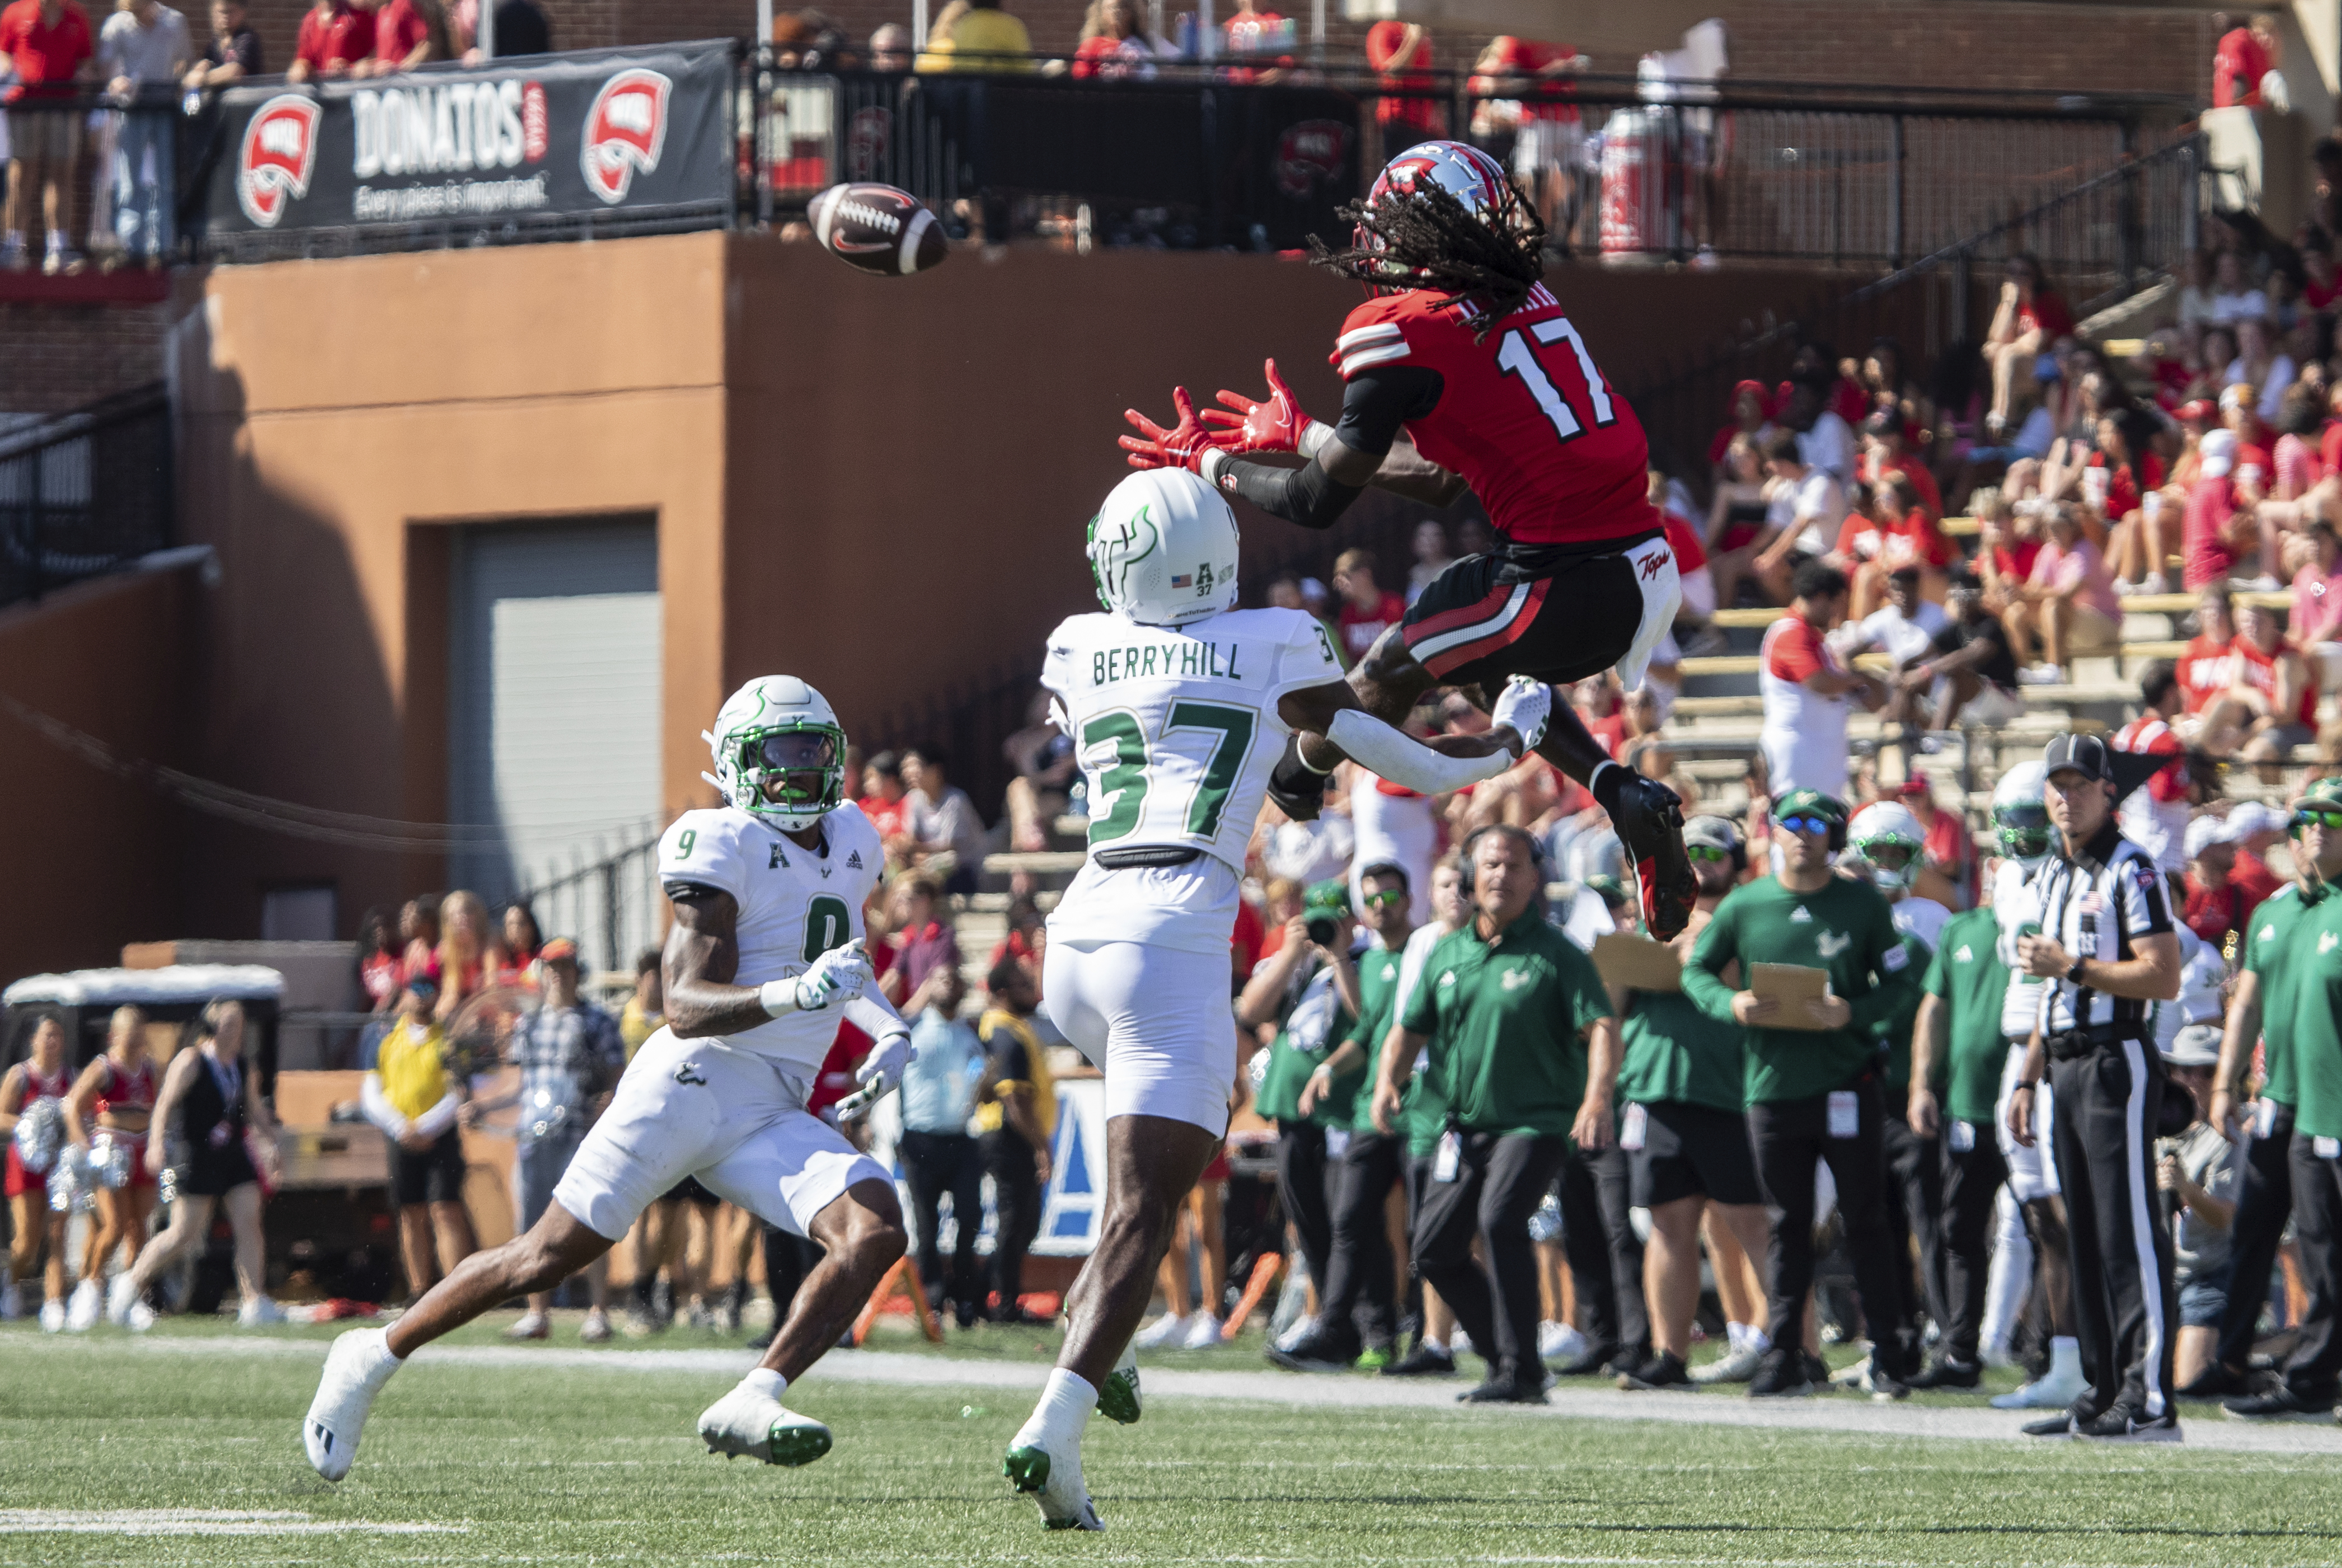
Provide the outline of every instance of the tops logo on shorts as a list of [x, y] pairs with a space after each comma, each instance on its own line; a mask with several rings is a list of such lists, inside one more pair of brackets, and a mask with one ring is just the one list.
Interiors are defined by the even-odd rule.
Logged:
[[249, 120], [241, 145], [235, 184], [239, 204], [246, 217], [260, 226], [273, 228], [281, 221], [290, 202], [306, 195], [315, 165], [321, 105], [304, 95], [287, 94], [268, 100]]
[[580, 162], [588, 188], [605, 204], [616, 205], [626, 199], [636, 173], [648, 174], [656, 171], [666, 130], [672, 84], [667, 76], [649, 69], [633, 68], [614, 75], [598, 91], [586, 120]]
[[510, 79], [455, 82], [443, 86], [397, 87], [354, 92], [350, 97], [355, 133], [354, 177], [360, 179], [510, 169], [543, 159], [547, 146], [545, 90], [539, 83]]

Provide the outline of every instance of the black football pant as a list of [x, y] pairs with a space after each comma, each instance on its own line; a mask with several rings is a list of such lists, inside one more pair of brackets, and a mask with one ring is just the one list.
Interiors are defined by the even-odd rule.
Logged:
[[1894, 1327], [1901, 1293], [1897, 1281], [1907, 1264], [1894, 1253], [1886, 1214], [1882, 1094], [1877, 1080], [1867, 1075], [1853, 1086], [1857, 1114], [1853, 1137], [1828, 1136], [1827, 1095], [1751, 1105], [1746, 1114], [1770, 1221], [1767, 1333], [1776, 1346], [1797, 1347], [1804, 1345], [1804, 1316], [1815, 1271], [1814, 1233], [1817, 1167], [1827, 1162], [1832, 1174], [1873, 1357], [1884, 1356], [1889, 1374], [1905, 1371]]
[[[1942, 1142], [1940, 1256], [1946, 1311], [1941, 1343], [1946, 1359], [1974, 1366], [1978, 1361], [1980, 1331], [1988, 1280], [1990, 1241], [1997, 1217], [1997, 1197], [2008, 1174], [1991, 1122], [1946, 1123]], [[1969, 1147], [1957, 1150], [1950, 1132], [1956, 1125], [1968, 1128]]]
[[2143, 1418], [2169, 1412], [2178, 1316], [2173, 1274], [2172, 1238], [2157, 1186], [2155, 1139], [2164, 1086], [2162, 1074], [2146, 1055], [2154, 1047], [2131, 1040], [2104, 1044], [2076, 1059], [2049, 1063], [2056, 1099], [2055, 1154], [2069, 1227], [2076, 1331], [2084, 1372], [2091, 1385], [2074, 1408], [2086, 1420], [2122, 1402]]
[[982, 1134], [980, 1142], [984, 1169], [995, 1180], [996, 1244], [992, 1261], [992, 1287], [998, 1294], [997, 1316], [1010, 1320], [1017, 1315], [1024, 1261], [1040, 1225], [1042, 1197], [1033, 1146], [1016, 1131], [1006, 1128]]
[[[1901, 1264], [1896, 1276], [1901, 1288], [1897, 1321], [1913, 1365], [1922, 1339], [1921, 1313], [1940, 1326], [1950, 1319], [1943, 1285], [1939, 1223], [1942, 1203], [1942, 1160], [1937, 1138], [1922, 1138], [1912, 1130], [1899, 1105], [1889, 1107], [1882, 1092], [1882, 1148], [1887, 1191], [1886, 1215], [1894, 1255]], [[1917, 1275], [1909, 1263], [1917, 1245]]]
[[[1464, 1132], [1456, 1181], [1426, 1180], [1410, 1243], [1423, 1279], [1440, 1293], [1476, 1349], [1489, 1364], [1491, 1380], [1541, 1384], [1543, 1374], [1536, 1338], [1540, 1312], [1537, 1261], [1527, 1228], [1569, 1146], [1563, 1138]], [[1482, 1239], [1489, 1267], [1485, 1273], [1472, 1257], [1474, 1237]], [[1596, 1240], [1591, 1251], [1606, 1258]]]
[[1307, 1269], [1308, 1277], [1322, 1303], [1328, 1283], [1333, 1239], [1333, 1221], [1329, 1168], [1324, 1127], [1305, 1123], [1279, 1121], [1276, 1155], [1279, 1197]]
[[2337, 1333], [2336, 1314], [2342, 1306], [2342, 1157], [2317, 1155], [2318, 1139], [2298, 1134], [2292, 1138], [2293, 1227], [2308, 1297], [2294, 1350], [2285, 1366], [2286, 1383], [2298, 1393], [2331, 1396], [2342, 1370], [2342, 1333]]
[[1370, 1132], [1351, 1134], [1341, 1159], [1332, 1166], [1331, 1244], [1326, 1276], [1318, 1282], [1318, 1331], [1342, 1346], [1362, 1343], [1387, 1348], [1396, 1337], [1395, 1266], [1386, 1219], [1388, 1193], [1401, 1182], [1406, 1155], [1405, 1139]]
[[1568, 1146], [1562, 1158], [1556, 1192], [1563, 1220], [1563, 1244], [1576, 1287], [1576, 1297], [1592, 1348], [1640, 1364], [1649, 1355], [1650, 1328], [1643, 1280], [1644, 1247], [1631, 1223], [1631, 1156], [1616, 1145], [1590, 1155]]
[[[911, 1193], [917, 1251], [916, 1264], [922, 1284], [931, 1293], [943, 1289], [946, 1298], [961, 1315], [972, 1314], [982, 1307], [983, 1282], [976, 1243], [982, 1226], [981, 1191], [982, 1165], [975, 1139], [966, 1135], [905, 1131], [897, 1146]], [[956, 1233], [949, 1279], [944, 1276], [939, 1243], [940, 1203], [944, 1196], [950, 1196]]]
[[2293, 1181], [2289, 1153], [2294, 1135], [2294, 1109], [2281, 1104], [2267, 1102], [2273, 1111], [2268, 1136], [2255, 1135], [2248, 1143], [2237, 1203], [2231, 1225], [2231, 1274], [2227, 1305], [2221, 1323], [2216, 1353], [2219, 1363], [2239, 1373], [2249, 1365], [2257, 1323], [2267, 1303], [2280, 1243], [2294, 1209]]

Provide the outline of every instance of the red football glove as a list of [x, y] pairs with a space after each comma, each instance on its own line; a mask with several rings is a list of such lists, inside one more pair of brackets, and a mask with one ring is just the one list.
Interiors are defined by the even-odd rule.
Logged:
[[1225, 388], [1216, 396], [1225, 408], [1203, 411], [1201, 420], [1209, 427], [1212, 444], [1230, 453], [1296, 451], [1300, 436], [1310, 421], [1293, 393], [1280, 379], [1273, 358], [1266, 362], [1265, 373], [1269, 390], [1268, 399], [1258, 402]]
[[1199, 420], [1189, 391], [1182, 385], [1174, 388], [1173, 402], [1178, 423], [1170, 430], [1158, 425], [1136, 409], [1126, 409], [1126, 420], [1140, 433], [1140, 436], [1124, 435], [1118, 438], [1131, 466], [1141, 470], [1179, 466], [1198, 473], [1204, 454], [1212, 448], [1209, 433]]

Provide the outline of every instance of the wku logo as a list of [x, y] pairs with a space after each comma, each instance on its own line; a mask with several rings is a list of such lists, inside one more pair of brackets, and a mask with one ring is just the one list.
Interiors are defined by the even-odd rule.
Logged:
[[249, 120], [241, 144], [235, 178], [239, 205], [252, 223], [271, 229], [282, 220], [289, 202], [305, 195], [315, 164], [321, 105], [305, 95], [285, 94], [267, 100]]
[[586, 118], [580, 164], [589, 189], [606, 204], [616, 205], [626, 199], [636, 173], [650, 174], [657, 168], [667, 123], [672, 83], [665, 75], [640, 67], [619, 72], [601, 86]]

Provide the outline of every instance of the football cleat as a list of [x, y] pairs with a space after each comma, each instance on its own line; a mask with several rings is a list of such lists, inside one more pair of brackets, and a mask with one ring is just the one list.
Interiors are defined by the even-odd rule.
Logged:
[[303, 1428], [305, 1448], [313, 1468], [328, 1482], [341, 1480], [353, 1465], [364, 1426], [375, 1397], [401, 1363], [387, 1352], [385, 1330], [364, 1328], [341, 1334], [334, 1342]]
[[832, 1435], [826, 1424], [789, 1410], [775, 1398], [736, 1386], [702, 1413], [696, 1430], [710, 1452], [731, 1457], [748, 1457], [776, 1465], [797, 1466], [812, 1463], [826, 1454], [832, 1447]]
[[1189, 1327], [1188, 1319], [1168, 1312], [1141, 1329], [1133, 1341], [1134, 1347], [1149, 1349], [1176, 1348], [1182, 1343]]
[[1098, 1413], [1121, 1424], [1135, 1424], [1142, 1415], [1139, 1370], [1136, 1360], [1135, 1346], [1126, 1345], [1118, 1360], [1100, 1386], [1096, 1405]]
[[1047, 1530], [1104, 1531], [1104, 1526], [1082, 1481], [1077, 1445], [1063, 1453], [1053, 1453], [1046, 1445], [1036, 1443], [1011, 1447], [1004, 1458], [1003, 1473], [1019, 1492], [1034, 1496]]
[[70, 1297], [66, 1317], [66, 1327], [69, 1332], [83, 1333], [95, 1326], [102, 1314], [102, 1293], [95, 1278], [84, 1278]]
[[1636, 874], [1642, 917], [1648, 934], [1660, 942], [1671, 941], [1685, 929], [1697, 895], [1697, 885], [1683, 844], [1680, 799], [1671, 789], [1631, 772], [1618, 788], [1616, 805], [1610, 812], [1612, 823]]

